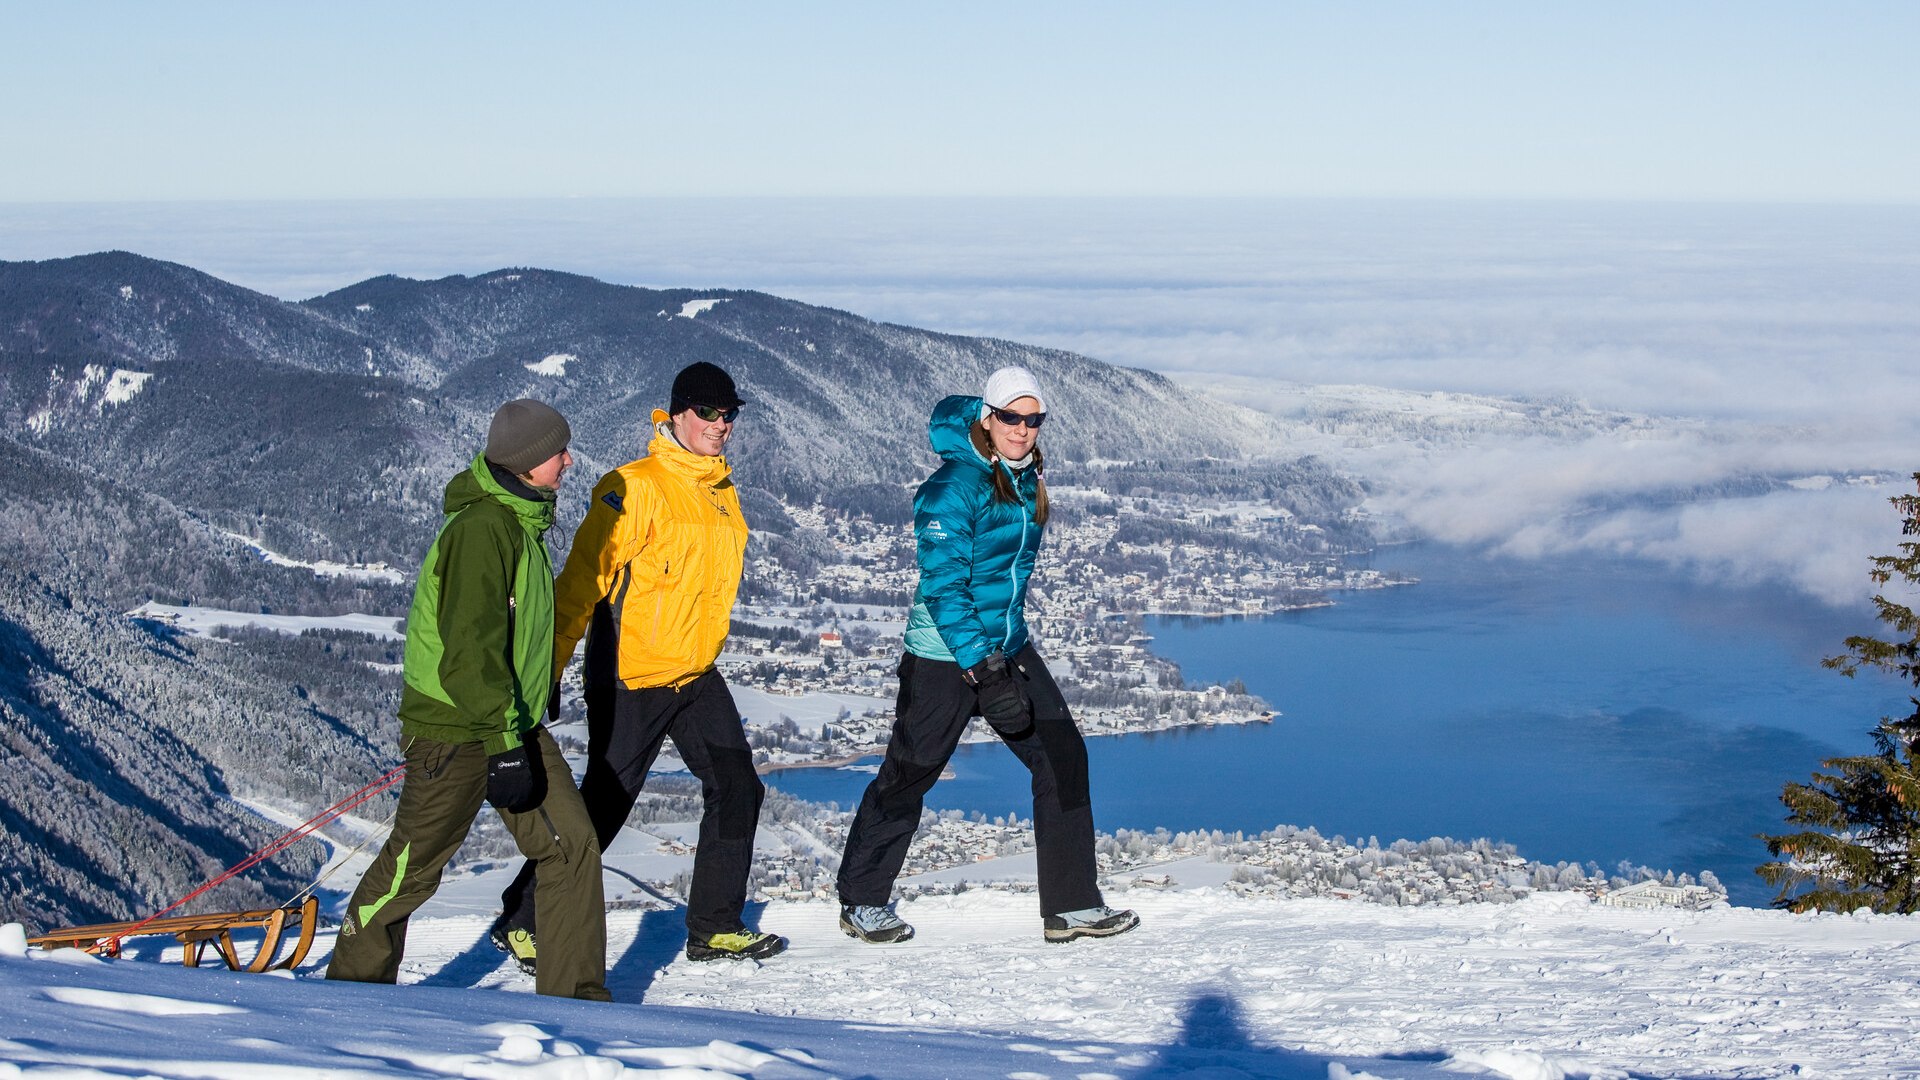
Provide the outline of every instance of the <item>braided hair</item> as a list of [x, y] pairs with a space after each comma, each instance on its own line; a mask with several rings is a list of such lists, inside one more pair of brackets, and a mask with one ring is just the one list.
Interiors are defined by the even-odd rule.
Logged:
[[[1016, 503], [1022, 501], [1014, 486], [1010, 470], [999, 467], [1003, 457], [993, 448], [983, 419], [969, 426], [969, 435], [972, 445], [988, 462], [995, 501]], [[1047, 523], [1050, 505], [1044, 478], [1044, 459], [1037, 443], [1030, 452], [1031, 461], [1027, 468], [1034, 470], [1037, 482], [1033, 518], [1035, 524], [1043, 526]]]

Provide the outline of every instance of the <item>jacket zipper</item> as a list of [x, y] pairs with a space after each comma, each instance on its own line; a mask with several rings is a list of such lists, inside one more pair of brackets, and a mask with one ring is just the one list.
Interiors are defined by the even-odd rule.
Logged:
[[510, 591], [507, 602], [507, 654], [506, 658], [515, 698], [519, 698], [519, 651], [517, 647], [516, 625], [517, 607], [517, 597]]
[[1022, 527], [1019, 547], [1009, 570], [1011, 590], [1006, 612], [1002, 647], [1003, 651], [1009, 646], [1013, 635], [1013, 618], [1016, 602], [1019, 598], [1019, 587], [1018, 566], [1021, 558], [1024, 554], [1028, 529], [1031, 523], [1031, 518], [1027, 511], [1027, 502], [1018, 492], [1018, 477], [1011, 477], [1014, 481], [1014, 490], [1022, 508]]
[[567, 854], [559, 832], [547, 810], [544, 804], [537, 808], [539, 814], [545, 822], [564, 864], [570, 864], [570, 859]]
[[663, 646], [663, 637], [661, 624], [665, 590], [670, 573], [671, 563], [669, 559], [663, 564], [661, 586], [655, 590], [656, 603], [653, 617], [652, 636], [656, 651]]

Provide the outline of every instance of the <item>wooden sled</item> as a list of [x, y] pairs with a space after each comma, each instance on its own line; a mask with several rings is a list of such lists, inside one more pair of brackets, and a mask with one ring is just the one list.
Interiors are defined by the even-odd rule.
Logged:
[[[172, 935], [184, 946], [183, 963], [188, 967], [198, 967], [207, 944], [214, 944], [229, 970], [259, 973], [277, 968], [291, 970], [304, 960], [311, 946], [318, 922], [318, 901], [310, 897], [300, 904], [281, 908], [100, 924], [66, 929], [30, 938], [28, 943], [46, 949], [71, 947], [102, 955], [116, 955], [124, 937]], [[241, 964], [232, 931], [259, 928], [264, 934], [250, 962]], [[290, 923], [298, 927], [298, 934], [286, 958], [274, 962]]]

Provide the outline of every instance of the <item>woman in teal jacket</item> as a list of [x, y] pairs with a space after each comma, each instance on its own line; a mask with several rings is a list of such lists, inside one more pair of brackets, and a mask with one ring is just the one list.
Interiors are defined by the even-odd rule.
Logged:
[[890, 904], [891, 892], [921, 815], [924, 797], [945, 768], [971, 716], [981, 715], [1031, 772], [1043, 934], [1048, 942], [1119, 934], [1139, 924], [1135, 914], [1105, 907], [1098, 887], [1085, 745], [1060, 692], [1030, 640], [1023, 605], [1048, 513], [1037, 432], [1048, 414], [1038, 384], [1027, 370], [1012, 366], [992, 373], [983, 397], [950, 396], [934, 407], [928, 439], [944, 462], [915, 496], [915, 529], [920, 580], [908, 622], [894, 727], [885, 760], [863, 797], [848, 838], [838, 878], [842, 931], [867, 942], [905, 942], [915, 933]]

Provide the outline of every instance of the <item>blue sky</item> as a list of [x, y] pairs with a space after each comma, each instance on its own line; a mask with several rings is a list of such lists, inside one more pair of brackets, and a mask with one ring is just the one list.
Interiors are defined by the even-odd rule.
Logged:
[[1590, 499], [1679, 477], [1708, 491], [1750, 476], [1910, 471], [1920, 382], [1920, 93], [1920, 4], [1527, 4], [847, 5], [427, 5], [0, 3], [0, 259], [46, 259], [117, 247], [183, 263], [243, 285], [299, 299], [386, 272], [422, 278], [534, 265], [644, 286], [753, 288], [927, 329], [1010, 338], [1222, 385], [1261, 403], [1274, 380], [1547, 397], [1687, 419], [1699, 432], [1647, 449], [1629, 435], [1543, 450], [1501, 445], [1408, 471], [1424, 529], [1464, 544], [1527, 536], [1535, 553], [1641, 554], [1728, 580], [1788, 580], [1816, 595], [1857, 600], [1867, 554], [1891, 549], [1883, 489], [1841, 485], [1806, 495], [1592, 518]]
[[1920, 3], [1627, 3], [759, 4], [32, 3], [0, 0], [0, 36], [10, 45], [0, 73], [0, 201], [735, 195], [1230, 195], [1920, 202]]

